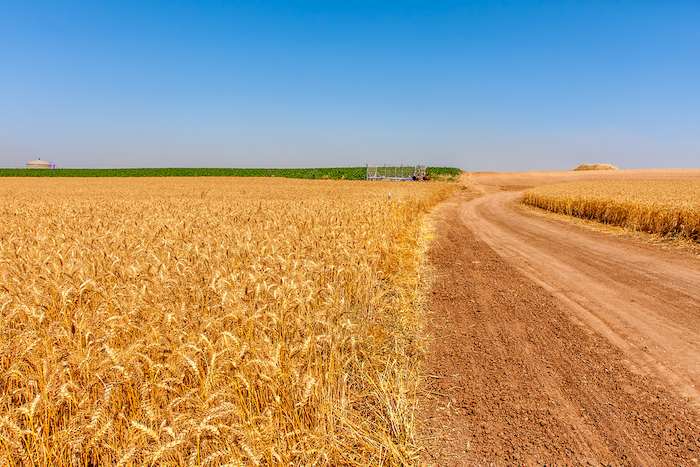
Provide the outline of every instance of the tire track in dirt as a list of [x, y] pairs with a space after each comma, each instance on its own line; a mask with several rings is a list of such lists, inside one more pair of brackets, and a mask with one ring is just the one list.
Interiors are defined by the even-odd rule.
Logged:
[[[621, 248], [609, 243], [593, 258], [573, 235], [575, 227], [561, 239], [560, 232], [539, 232], [538, 223], [553, 223], [539, 218], [519, 236], [508, 228], [520, 229], [521, 217], [531, 217], [512, 206], [513, 194], [497, 194], [475, 199], [465, 192], [440, 206], [434, 215], [438, 235], [428, 254], [436, 275], [430, 298], [427, 331], [431, 337], [425, 369], [427, 381], [419, 415], [425, 462], [438, 465], [495, 464], [591, 463], [661, 465], [695, 465], [700, 455], [700, 418], [689, 389], [694, 383], [691, 361], [698, 340], [692, 340], [698, 324], [697, 291], [693, 287], [696, 270], [681, 257], [658, 258], [658, 272], [643, 269], [640, 257], [631, 257], [624, 247], [619, 256], [605, 249]], [[562, 266], [551, 274], [555, 277], [567, 274], [566, 266], [584, 277], [598, 269], [620, 295], [609, 299], [616, 306], [634, 290], [644, 299], [638, 309], [653, 314], [645, 328], [634, 327], [636, 320], [621, 320], [626, 327], [612, 327], [607, 316], [586, 317], [577, 306], [589, 311], [599, 309], [600, 303], [579, 290], [578, 284], [551, 283], [538, 269], [554, 259]], [[686, 354], [677, 361], [673, 356], [666, 357], [654, 347], [666, 345]], [[520, 259], [535, 247], [553, 249], [529, 262]], [[682, 266], [678, 282], [660, 280], [672, 269]], [[630, 264], [610, 277], [606, 274], [620, 268], [614, 258], [630, 257]], [[639, 358], [620, 342], [652, 356], [651, 361]], [[674, 332], [682, 333], [679, 343], [663, 341]], [[659, 318], [669, 321], [668, 327], [658, 326]], [[569, 256], [559, 258], [557, 251], [564, 249]], [[582, 277], [568, 275], [576, 283]], [[590, 293], [599, 294], [601, 289], [592, 288]], [[563, 243], [567, 237], [575, 244]], [[597, 245], [598, 238], [587, 239]]]

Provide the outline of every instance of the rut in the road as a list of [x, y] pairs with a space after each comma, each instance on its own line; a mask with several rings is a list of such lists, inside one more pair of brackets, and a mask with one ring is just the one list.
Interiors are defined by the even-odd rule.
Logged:
[[602, 462], [616, 464], [674, 465], [691, 463], [700, 456], [699, 417], [694, 409], [655, 378], [634, 373], [628, 367], [623, 353], [600, 335], [574, 322], [551, 295], [518, 272], [475, 236], [460, 220], [460, 205], [467, 200], [463, 196], [441, 206], [435, 216], [438, 234], [429, 254], [437, 273], [429, 303], [431, 311], [427, 325], [431, 339], [426, 367], [427, 385], [421, 405], [420, 417], [426, 462], [439, 465], [489, 463], [565, 463]]

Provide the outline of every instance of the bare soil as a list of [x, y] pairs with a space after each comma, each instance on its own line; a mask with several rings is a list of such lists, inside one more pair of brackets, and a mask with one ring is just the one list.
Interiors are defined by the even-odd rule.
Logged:
[[430, 314], [426, 329], [431, 337], [425, 370], [427, 381], [419, 415], [425, 463], [437, 465], [531, 464], [697, 465], [700, 454], [700, 263], [695, 256], [663, 249], [529, 213], [517, 206], [518, 190], [535, 183], [529, 178], [498, 175], [442, 204], [434, 214], [437, 236], [428, 254], [436, 275], [430, 298]]

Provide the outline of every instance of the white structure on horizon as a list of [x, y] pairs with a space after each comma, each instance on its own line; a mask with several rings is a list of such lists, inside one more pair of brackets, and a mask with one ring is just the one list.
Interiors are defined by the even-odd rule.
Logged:
[[26, 163], [26, 167], [28, 168], [41, 169], [51, 169], [55, 168], [55, 164], [51, 163], [52, 162], [41, 160], [40, 158], [36, 160], [31, 160]]

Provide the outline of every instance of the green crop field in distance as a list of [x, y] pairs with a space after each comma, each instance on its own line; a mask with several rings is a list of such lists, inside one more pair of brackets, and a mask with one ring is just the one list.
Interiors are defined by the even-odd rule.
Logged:
[[427, 172], [430, 177], [434, 179], [441, 179], [456, 180], [462, 172], [462, 170], [458, 168], [452, 167], [428, 167]]
[[[12, 168], [0, 169], [0, 177], [205, 177], [210, 176], [229, 177], [276, 177], [310, 179], [335, 179], [358, 180], [365, 179], [366, 173], [366, 167], [341, 167], [337, 168], [178, 168], [126, 168], [104, 169], [68, 168], [52, 169], [36, 169]], [[428, 167], [428, 174], [435, 178], [454, 178], [461, 173], [461, 169], [446, 167]]]

